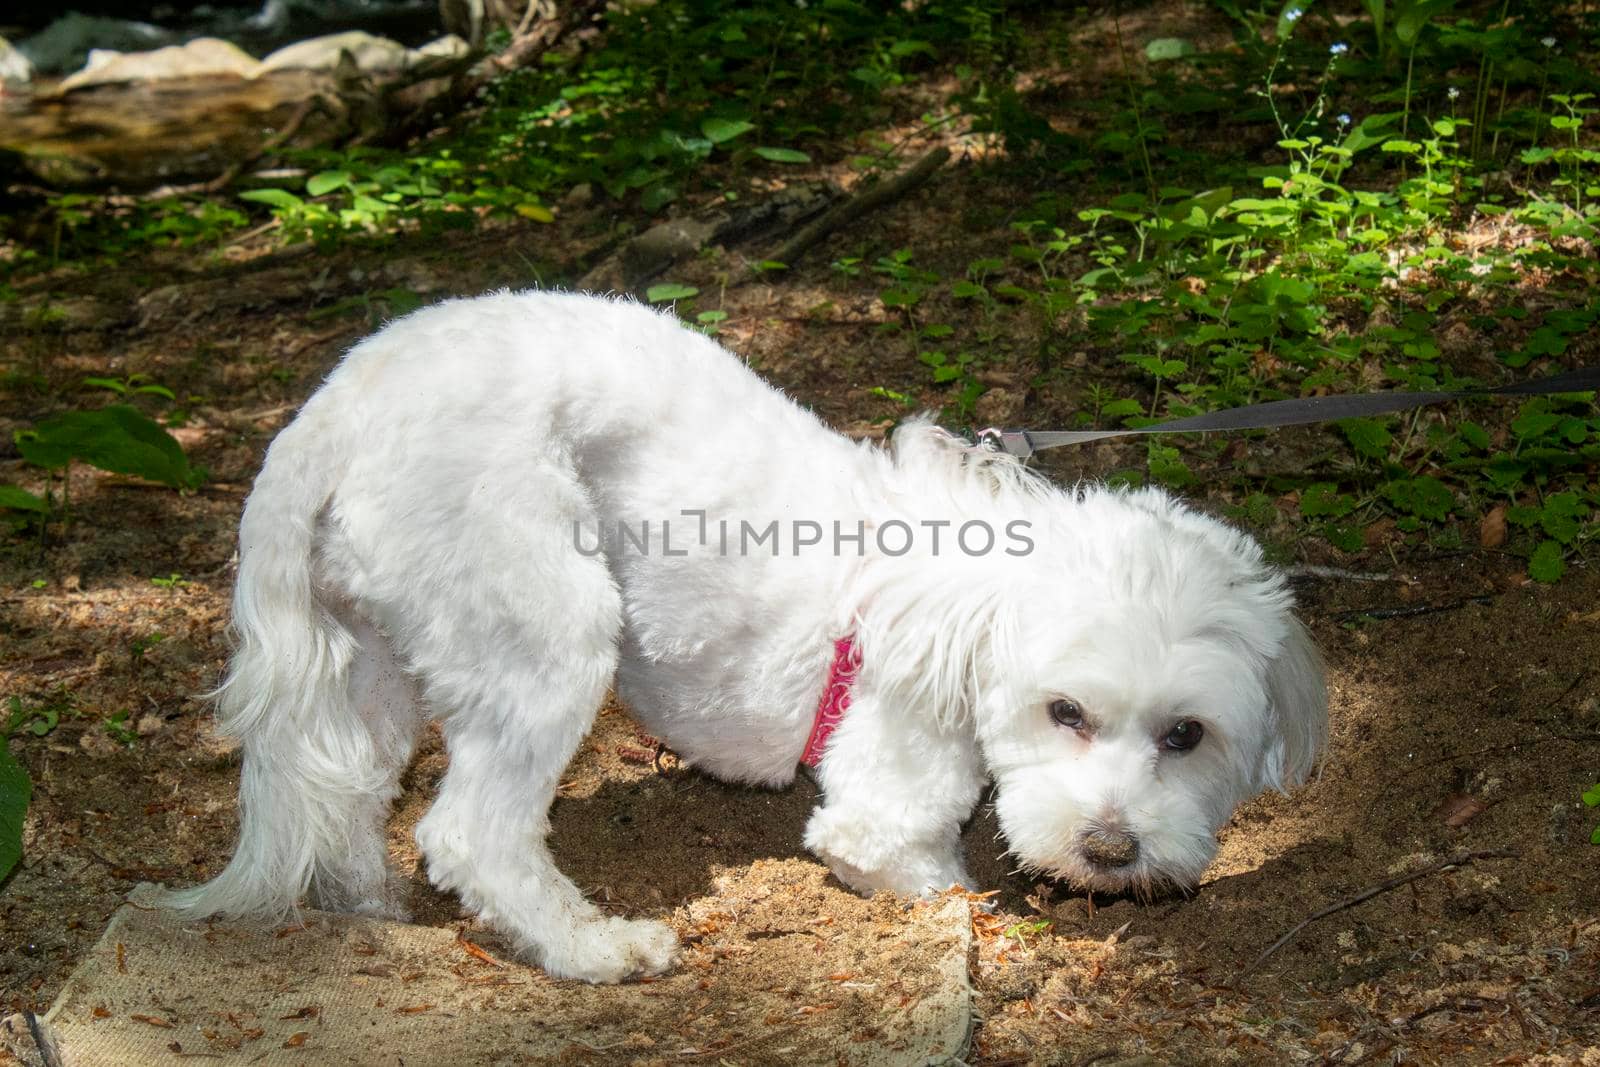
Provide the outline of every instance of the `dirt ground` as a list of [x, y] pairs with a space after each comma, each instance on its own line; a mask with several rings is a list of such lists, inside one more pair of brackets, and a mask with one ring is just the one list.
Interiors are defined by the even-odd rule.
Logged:
[[[1333, 738], [1323, 774], [1304, 790], [1247, 804], [1224, 832], [1220, 856], [1196, 893], [1148, 902], [1100, 899], [1014, 874], [986, 805], [966, 833], [971, 868], [998, 906], [978, 919], [971, 969], [981, 1013], [970, 1061], [981, 1064], [1196, 1063], [1600, 1063], [1600, 926], [1590, 812], [1577, 799], [1596, 778], [1600, 710], [1600, 572], [1578, 564], [1554, 587], [1528, 583], [1520, 559], [1495, 550], [1436, 550], [1380, 526], [1357, 556], [1296, 538], [1286, 519], [1258, 532], [1286, 558], [1339, 570], [1297, 578], [1303, 612], [1329, 663]], [[178, 436], [212, 480], [189, 496], [79, 469], [72, 482], [73, 522], [43, 547], [11, 538], [0, 549], [0, 695], [61, 711], [54, 732], [12, 741], [35, 783], [22, 867], [0, 890], [0, 1009], [42, 1011], [136, 882], [192, 883], [219, 870], [233, 842], [238, 758], [214, 737], [201, 693], [220, 676], [237, 515], [266, 446], [333, 362], [377, 318], [346, 298], [398, 286], [427, 298], [562, 279], [607, 239], [600, 209], [577, 205], [551, 227], [521, 224], [373, 249], [271, 251], [264, 236], [204, 261], [188, 250], [152, 255], [114, 271], [41, 279], [20, 292], [24, 304], [46, 294], [69, 314], [49, 329], [8, 329], [0, 339], [0, 368], [13, 384], [0, 397], [0, 481], [40, 487], [9, 446], [12, 429], [65, 406], [82, 376], [145, 373], [197, 402]], [[553, 846], [564, 869], [608, 908], [667, 919], [689, 936], [706, 900], [770, 880], [773, 892], [792, 892], [794, 923], [867, 937], [892, 915], [854, 900], [798, 844], [816, 792], [805, 778], [781, 793], [727, 787], [662, 759], [620, 707], [608, 706], [571, 769], [553, 813]], [[992, 212], [993, 188], [972, 156], [782, 279], [726, 288], [722, 341], [845, 432], [876, 436], [899, 411], [873, 385], [942, 403], [904, 344], [877, 329], [888, 317], [872, 279], [840, 280], [823, 265], [844, 247], [915, 247], [930, 262], [966, 263], [973, 236], [929, 220]], [[1089, 383], [1110, 374], [1097, 353], [1061, 352], [1062, 374], [1029, 380], [1030, 337], [1015, 332], [995, 354], [993, 414], [1033, 426], [1063, 425]], [[428, 888], [409, 835], [445, 765], [437, 742], [419, 755], [392, 824], [391, 849], [410, 878], [418, 922], [473, 930], [454, 900]], [[1218, 512], [1235, 500], [1220, 472], [1231, 463], [1288, 471], [1325, 446], [1314, 428], [1251, 439], [1242, 456], [1196, 448], [1197, 502]], [[1047, 468], [1063, 481], [1136, 466], [1137, 446], [1115, 444], [1050, 457]], [[1312, 922], [1264, 960], [1257, 957], [1298, 923], [1412, 871], [1432, 872]], [[708, 254], [674, 276], [715, 293], [730, 261]], [[579, 1052], [573, 1062], [650, 1061], [648, 1053]], [[723, 1063], [804, 1062], [803, 1052], [778, 1060], [729, 1051]]]

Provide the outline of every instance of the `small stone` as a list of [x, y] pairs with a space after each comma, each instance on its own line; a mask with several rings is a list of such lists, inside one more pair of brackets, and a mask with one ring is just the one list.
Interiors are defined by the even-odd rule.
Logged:
[[103, 758], [116, 755], [122, 751], [122, 746], [99, 729], [91, 729], [81, 736], [79, 744], [82, 750], [94, 758]]

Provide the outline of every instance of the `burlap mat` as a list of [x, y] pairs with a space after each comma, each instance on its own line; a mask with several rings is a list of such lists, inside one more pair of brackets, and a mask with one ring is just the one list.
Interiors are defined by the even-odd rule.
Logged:
[[885, 916], [873, 938], [829, 936], [827, 926], [785, 913], [779, 896], [731, 902], [715, 898], [688, 908], [692, 942], [682, 967], [657, 981], [606, 987], [550, 979], [538, 970], [498, 960], [452, 931], [307, 911], [301, 924], [264, 930], [220, 923], [185, 924], [149, 906], [153, 886], [138, 887], [42, 1019], [6, 1019], [6, 1040], [24, 1063], [80, 1067], [215, 1064], [787, 1064], [914, 1065], [957, 1061], [967, 1046], [972, 1012], [967, 976], [971, 931], [967, 902], [956, 898]]

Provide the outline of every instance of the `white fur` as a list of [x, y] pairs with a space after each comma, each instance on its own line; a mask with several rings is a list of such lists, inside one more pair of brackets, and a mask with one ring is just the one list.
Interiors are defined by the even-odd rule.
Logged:
[[[273, 445], [244, 513], [234, 619], [238, 648], [219, 697], [222, 728], [243, 742], [240, 845], [216, 880], [168, 898], [187, 914], [283, 915], [309, 890], [323, 906], [391, 916], [400, 910], [383, 843], [383, 822], [423, 722], [441, 719], [451, 762], [436, 801], [415, 832], [430, 874], [553, 974], [606, 982], [667, 969], [678, 947], [666, 925], [605, 917], [554, 867], [544, 842], [552, 794], [610, 685], [686, 761], [725, 779], [776, 787], [792, 780], [837, 638], [853, 631], [863, 660], [851, 707], [818, 769], [825, 796], [804, 840], [852, 888], [926, 894], [965, 881], [957, 834], [991, 778], [1008, 843], [1024, 865], [1103, 889], [1194, 883], [1213, 854], [1215, 833], [1243, 797], [1305, 777], [1326, 731], [1322, 673], [1283, 584], [1248, 538], [1153, 491], [1058, 490], [1007, 457], [973, 449], [922, 420], [901, 427], [890, 450], [848, 443], [701, 335], [638, 305], [565, 293], [501, 294], [437, 305], [396, 322], [354, 349]], [[717, 521], [814, 521], [830, 533], [820, 547], [719, 552]], [[1033, 552], [968, 555], [951, 544], [956, 526], [1024, 522]], [[1138, 860], [1108, 872], [1081, 855], [1083, 835], [1108, 826], [1139, 836]], [[617, 522], [652, 522], [648, 555], [624, 543], [592, 557], [577, 548]], [[1201, 721], [1206, 737], [1188, 754], [1161, 750], [1158, 742], [1180, 717]], [[903, 557], [880, 553], [873, 538], [897, 520], [924, 534]], [[1093, 719], [1081, 732], [1055, 725], [1046, 708], [1063, 695], [1078, 699]], [[864, 551], [831, 543], [832, 522], [865, 523]], [[710, 527], [704, 546], [684, 509], [704, 510]], [[949, 521], [936, 555], [923, 523]], [[673, 556], [663, 554], [661, 519], [670, 521]]]

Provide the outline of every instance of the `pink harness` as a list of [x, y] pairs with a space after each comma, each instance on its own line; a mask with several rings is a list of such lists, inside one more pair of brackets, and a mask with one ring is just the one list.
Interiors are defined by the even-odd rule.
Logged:
[[841, 721], [851, 702], [851, 689], [860, 666], [851, 637], [847, 636], [836, 640], [834, 647], [835, 651], [825, 687], [819, 701], [812, 729], [801, 758], [803, 765], [815, 768], [819, 765], [829, 736]]

